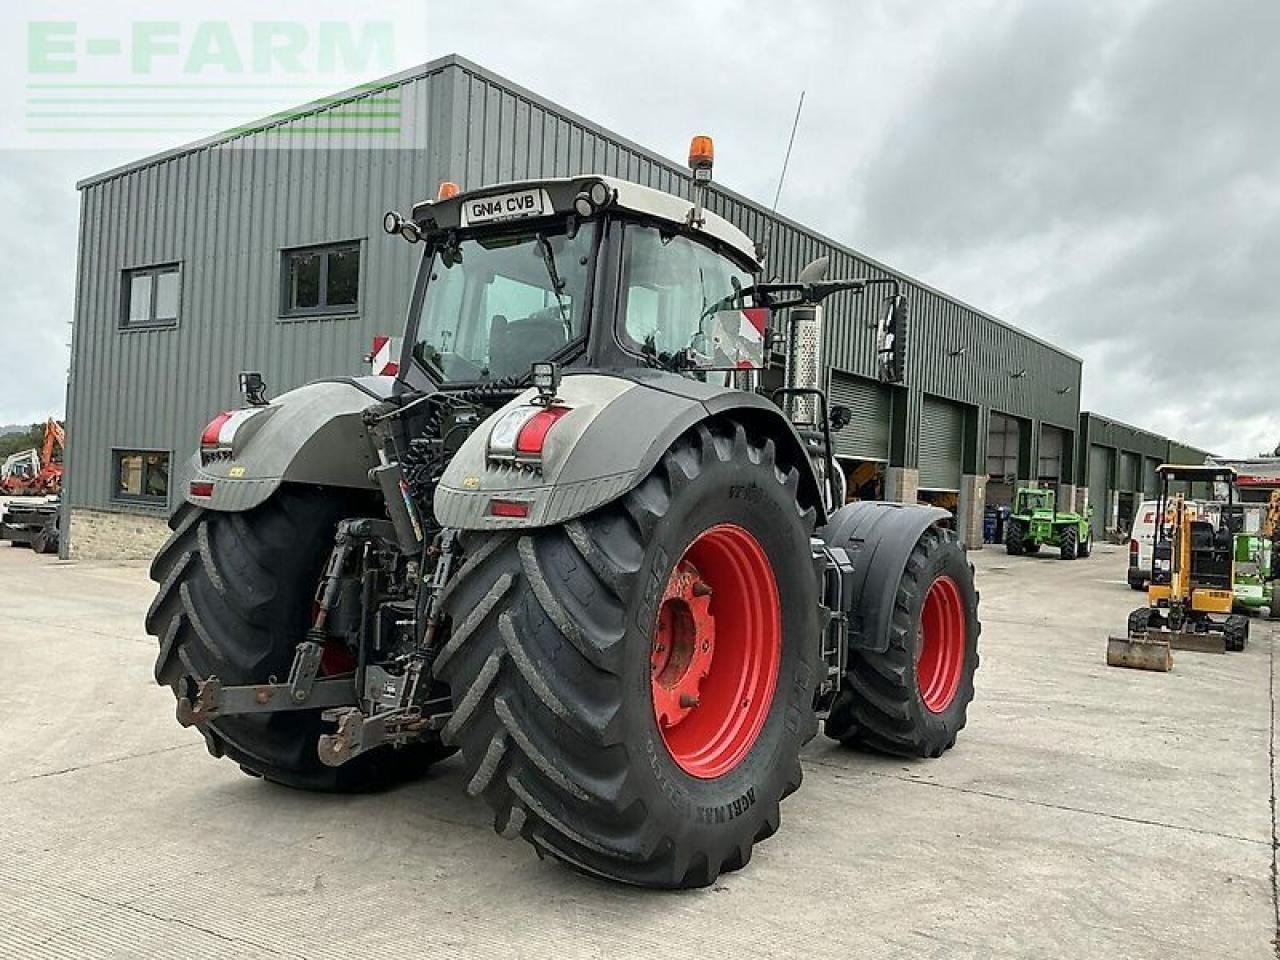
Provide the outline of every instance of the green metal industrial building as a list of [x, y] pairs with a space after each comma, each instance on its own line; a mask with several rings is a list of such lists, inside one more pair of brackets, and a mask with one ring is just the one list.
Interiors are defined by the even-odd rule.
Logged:
[[[237, 371], [259, 369], [275, 393], [318, 377], [363, 372], [372, 337], [401, 328], [419, 249], [382, 235], [382, 214], [431, 196], [442, 179], [470, 188], [508, 180], [602, 172], [687, 196], [690, 171], [463, 59], [452, 55], [389, 78], [82, 181], [78, 279], [68, 406], [67, 503], [75, 549], [87, 555], [127, 535], [148, 549], [183, 492], [183, 462], [212, 414], [238, 404]], [[965, 541], [978, 546], [984, 505], [1008, 501], [1016, 483], [1034, 480], [1059, 487], [1064, 502], [1093, 502], [1098, 532], [1122, 525], [1160, 460], [1202, 461], [1205, 453], [1079, 409], [1080, 359], [717, 185], [708, 205], [766, 246], [769, 273], [791, 278], [811, 259], [828, 253], [833, 276], [899, 276], [912, 305], [906, 383], [892, 386], [877, 381], [873, 302], [839, 295], [827, 311], [826, 359], [832, 400], [853, 408], [853, 422], [836, 437], [853, 496], [936, 502], [952, 508]], [[350, 119], [368, 104], [399, 117], [391, 126], [363, 129]]]

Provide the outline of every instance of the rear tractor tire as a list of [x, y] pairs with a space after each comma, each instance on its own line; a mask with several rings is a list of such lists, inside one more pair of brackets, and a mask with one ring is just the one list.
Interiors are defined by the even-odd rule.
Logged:
[[718, 418], [686, 432], [639, 486], [619, 501], [561, 526], [503, 534], [470, 534], [464, 541], [464, 562], [442, 598], [452, 631], [436, 662], [437, 673], [449, 682], [456, 710], [443, 735], [462, 749], [468, 794], [482, 796], [495, 812], [495, 829], [585, 873], [641, 886], [675, 888], [703, 886], [749, 862], [754, 844], [778, 830], [780, 801], [801, 785], [799, 751], [817, 730], [812, 703], [817, 667], [819, 624], [816, 577], [808, 560], [815, 513], [798, 502], [799, 472], [778, 459], [772, 440], [749, 436], [741, 422]]
[[[196, 682], [215, 674], [226, 685], [261, 683], [288, 675], [296, 646], [305, 636], [319, 579], [330, 551], [337, 521], [357, 514], [343, 494], [321, 489], [285, 487], [259, 506], [242, 513], [222, 513], [182, 504], [169, 523], [174, 532], [151, 564], [151, 578], [161, 585], [146, 618], [147, 631], [156, 637], [161, 648], [155, 666], [155, 681], [172, 688], [176, 696], [192, 695]], [[211, 753], [237, 762], [245, 773], [298, 789], [343, 792], [378, 789], [422, 775], [431, 763], [453, 752], [437, 742], [418, 743], [401, 749], [378, 748], [339, 767], [324, 766], [317, 754], [318, 737], [329, 729], [318, 709], [220, 718], [199, 726]]]
[[1078, 535], [1075, 527], [1067, 527], [1062, 530], [1059, 536], [1059, 540], [1060, 558], [1064, 560], [1073, 560], [1077, 558], [1078, 554]]
[[978, 666], [978, 598], [970, 565], [955, 532], [931, 526], [920, 535], [898, 579], [887, 651], [880, 653], [851, 650], [845, 681], [825, 723], [825, 734], [845, 744], [906, 757], [937, 757], [955, 744], [974, 694], [974, 676]]

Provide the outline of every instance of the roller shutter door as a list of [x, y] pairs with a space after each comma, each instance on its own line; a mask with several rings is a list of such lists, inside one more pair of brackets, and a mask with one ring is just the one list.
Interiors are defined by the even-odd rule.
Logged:
[[852, 419], [848, 426], [833, 435], [836, 455], [862, 459], [888, 461], [891, 415], [891, 397], [889, 388], [874, 381], [832, 371], [830, 379], [829, 404], [848, 406], [852, 413]]
[[1089, 452], [1089, 470], [1088, 479], [1089, 501], [1093, 508], [1092, 526], [1096, 537], [1100, 536], [1109, 524], [1111, 504], [1110, 489], [1110, 477], [1113, 451], [1109, 448], [1091, 444]]
[[1121, 491], [1133, 491], [1139, 489], [1139, 475], [1141, 458], [1138, 454], [1123, 452], [1120, 456], [1120, 468], [1117, 489]]
[[958, 491], [961, 483], [964, 424], [963, 409], [955, 404], [926, 396], [923, 401], [920, 428], [919, 459], [919, 488], [927, 490]]
[[1064, 436], [1062, 429], [1049, 425], [1042, 425], [1041, 429], [1037, 477], [1042, 484], [1059, 484], [1062, 480], [1062, 467]]
[[1015, 418], [992, 412], [990, 418], [987, 446], [987, 472], [990, 477], [1001, 480], [1008, 477], [1017, 477], [1019, 472], [1018, 466], [1021, 423]]

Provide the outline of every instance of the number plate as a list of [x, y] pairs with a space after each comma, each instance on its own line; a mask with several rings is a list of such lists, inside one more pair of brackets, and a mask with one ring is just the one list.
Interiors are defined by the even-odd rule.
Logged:
[[464, 202], [464, 217], [465, 225], [471, 225], [540, 216], [547, 212], [549, 205], [545, 193], [540, 189], [528, 189], [481, 198], [469, 199]]

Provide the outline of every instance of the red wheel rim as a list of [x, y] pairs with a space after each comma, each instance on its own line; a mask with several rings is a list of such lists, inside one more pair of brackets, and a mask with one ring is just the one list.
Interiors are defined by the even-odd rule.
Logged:
[[966, 632], [965, 609], [958, 587], [950, 577], [942, 576], [934, 581], [927, 592], [920, 617], [920, 651], [916, 666], [917, 682], [925, 706], [934, 713], [941, 713], [952, 703], [959, 687], [964, 665]]
[[684, 772], [701, 779], [714, 779], [732, 771], [752, 748], [768, 717], [777, 680], [781, 641], [781, 619], [778, 589], [768, 557], [754, 535], [734, 524], [721, 524], [705, 530], [689, 545], [671, 573], [658, 611], [651, 649], [651, 683], [655, 720], [669, 754]]

